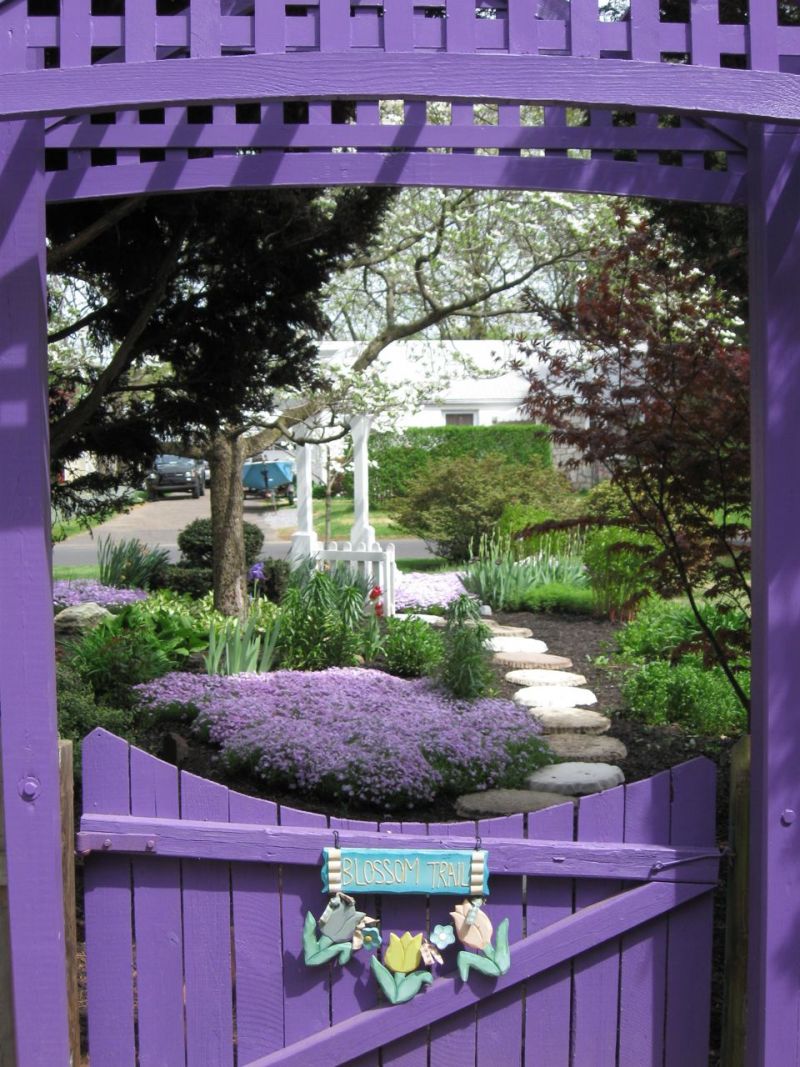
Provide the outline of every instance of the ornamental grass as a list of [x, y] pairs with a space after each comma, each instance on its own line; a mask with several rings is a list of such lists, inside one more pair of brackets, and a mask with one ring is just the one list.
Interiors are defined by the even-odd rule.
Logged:
[[253, 774], [271, 788], [386, 811], [424, 806], [440, 798], [491, 787], [520, 787], [530, 771], [552, 760], [537, 725], [526, 711], [508, 700], [489, 698], [463, 702], [449, 698], [428, 679], [404, 680], [379, 671], [360, 668], [333, 668], [322, 671], [279, 671], [264, 675], [249, 674], [224, 677], [172, 673], [137, 688], [141, 705], [155, 714], [192, 714], [196, 733], [220, 748], [223, 761], [231, 771]]

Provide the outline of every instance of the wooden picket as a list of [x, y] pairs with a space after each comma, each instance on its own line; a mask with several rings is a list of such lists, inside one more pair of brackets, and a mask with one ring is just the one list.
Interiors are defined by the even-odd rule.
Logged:
[[[487, 1064], [501, 1047], [507, 1062], [554, 1067], [661, 1065], [698, 1067], [707, 1058], [710, 981], [711, 892], [714, 886], [714, 769], [706, 760], [696, 760], [651, 779], [567, 804], [532, 815], [453, 824], [374, 823], [327, 817], [248, 797], [176, 769], [100, 730], [84, 743], [84, 812], [77, 847], [86, 854], [86, 925], [91, 1067], [184, 1063], [191, 1067], [235, 1067], [347, 1062], [356, 1067], [446, 1067], [453, 1062]], [[302, 920], [323, 908], [319, 866], [322, 844], [337, 842], [395, 847], [473, 847], [477, 839], [489, 854], [492, 873], [486, 912], [495, 925], [509, 918], [512, 971], [491, 982], [479, 976], [462, 985], [454, 973], [455, 953], [449, 953], [431, 988], [406, 1005], [384, 1007], [364, 952], [345, 966], [306, 967], [302, 958]], [[359, 896], [359, 907], [380, 920], [383, 933], [426, 930], [447, 921], [456, 898]]]

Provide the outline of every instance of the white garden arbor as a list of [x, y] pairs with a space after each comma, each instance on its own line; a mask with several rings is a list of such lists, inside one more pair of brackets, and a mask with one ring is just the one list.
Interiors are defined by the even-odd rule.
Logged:
[[313, 449], [318, 446], [308, 439], [296, 449], [296, 469], [297, 529], [293, 536], [289, 557], [291, 565], [295, 567], [310, 559], [315, 559], [318, 566], [348, 564], [354, 572], [366, 577], [382, 590], [383, 615], [390, 616], [395, 614], [395, 590], [396, 572], [394, 543], [382, 547], [377, 541], [374, 527], [370, 524], [369, 503], [369, 435], [373, 419], [371, 415], [361, 414], [349, 419], [349, 432], [352, 440], [354, 484], [354, 518], [349, 541], [320, 543], [314, 527], [312, 483]]

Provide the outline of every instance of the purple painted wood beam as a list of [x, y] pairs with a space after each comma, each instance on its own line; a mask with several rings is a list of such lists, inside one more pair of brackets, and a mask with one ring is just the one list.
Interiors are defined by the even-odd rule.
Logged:
[[[78, 852], [131, 853], [150, 853], [157, 863], [157, 857], [196, 858], [210, 860], [312, 865], [321, 863], [322, 849], [333, 840], [329, 830], [170, 819], [97, 813], [83, 815], [76, 845]], [[707, 884], [716, 883], [719, 855], [717, 850], [643, 844], [630, 844], [583, 841], [539, 842], [535, 840], [493, 837], [490, 852], [491, 874], [524, 874], [542, 876], [700, 882]], [[349, 830], [342, 837], [342, 847], [426, 849], [449, 848], [472, 850], [475, 837], [392, 835], [377, 831]]]
[[325, 53], [300, 52], [288, 55], [243, 55], [49, 70], [0, 75], [0, 115], [10, 118], [54, 114], [70, 114], [118, 108], [261, 99], [347, 100], [374, 98], [417, 100], [489, 101], [659, 109], [692, 115], [706, 114], [800, 123], [800, 76], [773, 72], [695, 67], [688, 65], [590, 58], [472, 54], [379, 54]]
[[363, 1054], [484, 1000], [493, 994], [517, 985], [653, 919], [670, 912], [709, 891], [705, 888], [685, 885], [647, 885], [589, 906], [538, 931], [511, 946], [511, 970], [499, 979], [475, 977], [465, 984], [454, 978], [440, 977], [421, 995], [406, 1004], [389, 1006], [363, 1013], [246, 1065], [250, 1067], [307, 1067], [311, 1064], [342, 1065]]
[[748, 1067], [770, 1067], [800, 1063], [800, 981], [797, 974], [800, 945], [800, 725], [797, 714], [800, 694], [800, 492], [797, 485], [800, 468], [800, 304], [797, 285], [800, 278], [800, 137], [792, 130], [769, 128], [752, 130], [750, 157], [751, 288], [753, 473], [753, 680], [750, 921]]
[[197, 159], [56, 171], [47, 175], [47, 200], [52, 203], [109, 196], [128, 196], [145, 193], [286, 186], [331, 186], [354, 185], [466, 187], [495, 189], [548, 190], [661, 198], [678, 201], [734, 204], [746, 202], [746, 175], [734, 171], [720, 172], [612, 161], [559, 158], [520, 158], [430, 153], [318, 153], [311, 152]]
[[19, 1067], [69, 1063], [61, 862], [52, 596], [50, 581], [50, 533], [45, 272], [45, 231], [43, 155], [43, 124], [36, 120], [23, 123], [0, 122], [0, 169], [4, 187], [0, 202], [0, 609], [0, 720], [14, 1003]]

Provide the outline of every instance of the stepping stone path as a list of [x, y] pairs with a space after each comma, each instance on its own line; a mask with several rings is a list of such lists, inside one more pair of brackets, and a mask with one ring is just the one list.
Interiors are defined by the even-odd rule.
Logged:
[[613, 737], [591, 736], [575, 732], [562, 732], [547, 739], [551, 751], [560, 758], [573, 761], [610, 763], [625, 759], [627, 755], [627, 748], [622, 742]]
[[565, 686], [578, 687], [586, 684], [586, 678], [582, 675], [565, 671], [545, 669], [519, 669], [511, 671], [505, 675], [506, 681], [523, 687], [542, 686]]
[[525, 812], [534, 812], [575, 799], [548, 791], [539, 791], [516, 789], [491, 789], [486, 791], [463, 795], [456, 800], [456, 813], [465, 818], [477, 818], [492, 817]]
[[589, 690], [573, 686], [551, 685], [537, 685], [520, 689], [512, 696], [515, 702], [525, 707], [536, 708], [567, 708], [594, 705], [597, 701], [596, 695]]
[[569, 670], [574, 665], [569, 658], [547, 653], [527, 653], [501, 652], [495, 654], [494, 659], [498, 665], [511, 669], [532, 669]]
[[514, 636], [493, 636], [488, 640], [487, 645], [494, 653], [547, 653], [547, 646], [544, 642], [529, 638]]
[[550, 743], [550, 735], [556, 735], [564, 732], [594, 735], [606, 733], [610, 729], [611, 721], [604, 715], [588, 708], [569, 708], [547, 709], [536, 708], [530, 710], [531, 717], [538, 722]]
[[567, 762], [538, 769], [527, 778], [528, 788], [533, 791], [546, 791], [569, 796], [582, 796], [598, 792], [618, 786], [624, 782], [624, 774], [619, 767], [605, 763], [581, 762]]
[[[588, 707], [597, 703], [597, 696], [588, 689], [584, 675], [570, 672], [573, 664], [569, 658], [549, 653], [545, 643], [535, 639], [528, 628], [501, 625], [488, 617], [482, 620], [492, 632], [487, 644], [497, 665], [506, 669], [506, 681], [521, 687], [514, 695], [515, 702], [528, 709], [555, 757], [564, 761], [537, 770], [528, 776], [526, 789], [490, 789], [461, 796], [456, 800], [456, 811], [463, 818], [483, 818], [539, 810], [618, 786], [626, 780], [617, 762], [627, 758], [627, 749], [620, 740], [606, 735], [612, 723], [608, 717]], [[441, 628], [446, 622], [440, 615], [400, 614], [397, 618], [415, 618]]]
[[494, 620], [486, 618], [481, 620], [491, 631], [493, 636], [498, 637], [529, 639], [533, 638], [533, 632], [527, 627], [507, 626], [496, 623]]

